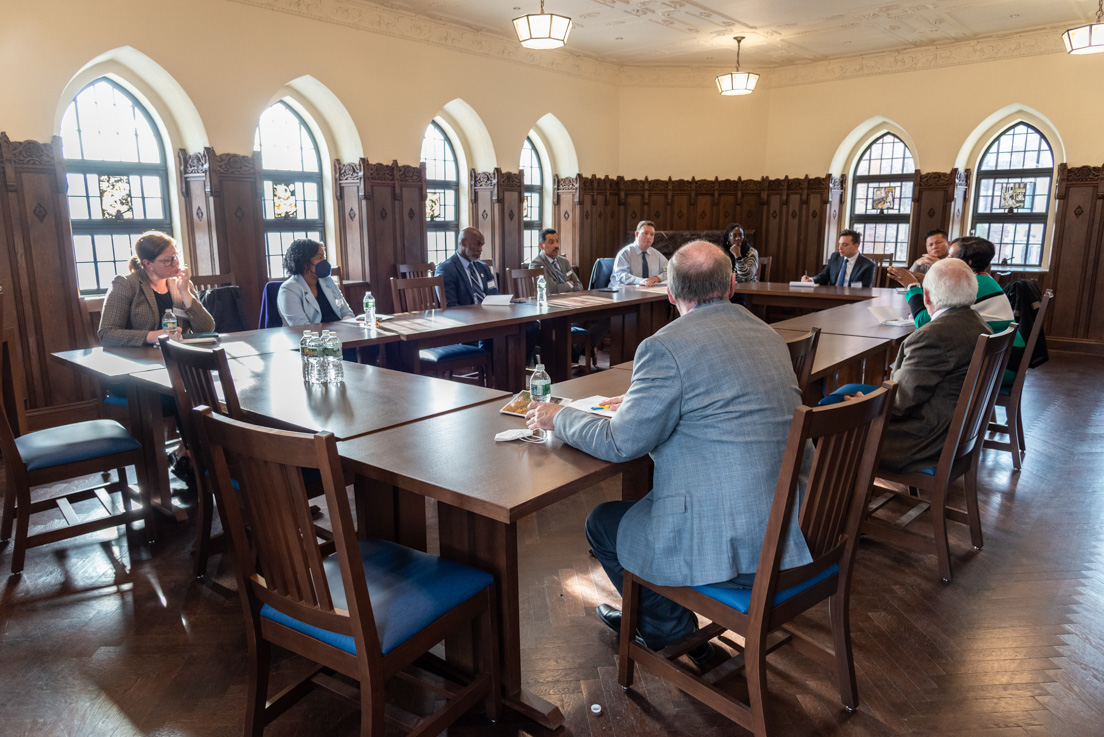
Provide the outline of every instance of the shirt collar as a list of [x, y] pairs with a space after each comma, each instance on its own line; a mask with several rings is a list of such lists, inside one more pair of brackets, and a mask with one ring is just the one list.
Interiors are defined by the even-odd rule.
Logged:
[[952, 308], [941, 308], [931, 315], [931, 320], [933, 321], [945, 313]]
[[456, 254], [464, 266], [464, 270], [467, 271], [470, 266], [473, 262], [470, 261], [461, 255], [459, 251], [457, 251]]

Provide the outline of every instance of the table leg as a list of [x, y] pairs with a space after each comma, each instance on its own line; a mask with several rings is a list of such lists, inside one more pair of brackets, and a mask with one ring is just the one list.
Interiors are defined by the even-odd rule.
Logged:
[[622, 473], [622, 483], [621, 496], [622, 500], [638, 500], [645, 496], [652, 488], [653, 482], [654, 463], [648, 455], [625, 464]]
[[548, 371], [553, 383], [567, 380], [571, 378], [571, 357], [572, 353], [571, 338], [571, 321], [566, 318], [553, 319], [547, 316], [541, 319], [541, 335], [540, 346], [542, 354], [541, 359]]
[[425, 510], [425, 497], [358, 474], [354, 477], [354, 489], [356, 504], [357, 530], [359, 538], [373, 537], [394, 541], [418, 550], [425, 551], [427, 546]]
[[150, 496], [154, 509], [170, 517], [179, 522], [187, 519], [186, 511], [173, 505], [171, 487], [169, 481], [168, 462], [164, 450], [164, 430], [160, 396], [157, 392], [136, 386], [132, 383], [128, 390], [128, 405], [130, 406], [131, 420], [142, 446], [145, 463], [145, 470], [150, 490]]
[[[525, 691], [521, 686], [520, 627], [517, 536], [517, 524], [506, 524], [439, 502], [438, 515], [442, 557], [461, 561], [494, 574], [498, 589], [500, 648], [504, 704], [549, 729], [556, 729], [563, 725], [563, 714], [557, 706]], [[461, 667], [470, 669], [472, 658], [470, 634], [466, 633], [446, 639], [446, 658]]]
[[[515, 393], [525, 389], [526, 343], [526, 328], [524, 323], [518, 325], [516, 331], [506, 334], [505, 339], [499, 338], [494, 339], [495, 349], [495, 388]], [[500, 346], [504, 342], [504, 354], [499, 355]]]

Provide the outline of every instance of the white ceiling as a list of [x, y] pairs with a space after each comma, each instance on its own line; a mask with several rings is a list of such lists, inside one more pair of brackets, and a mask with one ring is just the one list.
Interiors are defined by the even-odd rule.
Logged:
[[[574, 23], [567, 50], [613, 64], [636, 66], [715, 66], [735, 63], [735, 35], [744, 35], [742, 66], [761, 68], [785, 66], [854, 55], [947, 44], [1046, 28], [1077, 25], [1095, 19], [1096, 4], [1088, 0], [936, 0], [896, 3], [879, 0], [545, 0], [545, 11], [570, 16]], [[513, 37], [511, 19], [522, 14], [539, 12], [540, 0], [360, 0], [362, 4], [384, 6], [490, 34]], [[1062, 49], [1056, 35], [1056, 51]]]

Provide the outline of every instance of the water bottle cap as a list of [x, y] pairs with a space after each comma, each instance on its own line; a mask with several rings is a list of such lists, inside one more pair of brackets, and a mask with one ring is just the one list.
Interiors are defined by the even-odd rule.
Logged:
[[538, 363], [535, 368], [535, 372], [539, 372], [544, 371], [544, 366], [542, 363]]

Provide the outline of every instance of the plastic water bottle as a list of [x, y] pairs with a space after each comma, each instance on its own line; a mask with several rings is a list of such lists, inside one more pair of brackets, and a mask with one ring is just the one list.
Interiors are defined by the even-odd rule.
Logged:
[[328, 383], [343, 383], [343, 347], [341, 341], [335, 332], [331, 331], [324, 341], [325, 347], [325, 358], [326, 378]]
[[167, 333], [171, 335], [176, 330], [178, 323], [175, 312], [171, 308], [166, 309], [162, 317], [162, 329]]
[[546, 307], [548, 303], [547, 281], [544, 275], [540, 275], [537, 280], [537, 307]]
[[313, 333], [308, 343], [308, 379], [310, 383], [319, 384], [325, 383], [326, 377], [323, 354], [323, 342], [321, 336]]
[[530, 380], [530, 397], [533, 402], [537, 402], [544, 403], [550, 401], [551, 393], [551, 380], [542, 363], [538, 363]]
[[300, 348], [302, 371], [304, 381], [310, 381], [310, 353], [312, 349], [310, 343], [313, 332], [308, 330], [303, 333], [300, 343]]
[[364, 327], [374, 331], [376, 327], [376, 302], [374, 297], [370, 291], [365, 293], [363, 300], [364, 320]]

